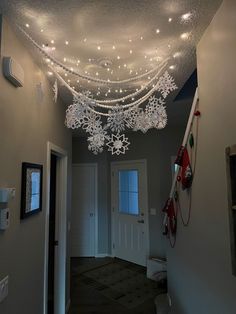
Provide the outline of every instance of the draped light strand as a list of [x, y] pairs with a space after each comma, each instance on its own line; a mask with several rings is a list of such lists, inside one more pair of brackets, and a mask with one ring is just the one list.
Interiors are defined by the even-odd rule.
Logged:
[[[51, 75], [55, 75], [56, 79], [71, 92], [73, 99], [73, 103], [69, 105], [66, 111], [66, 118], [65, 123], [68, 128], [75, 129], [81, 128], [88, 134], [88, 149], [95, 154], [102, 152], [105, 146], [113, 154], [124, 154], [129, 148], [130, 143], [124, 132], [127, 128], [145, 133], [151, 128], [160, 129], [164, 128], [167, 123], [167, 116], [165, 106], [165, 98], [172, 92], [177, 89], [174, 80], [165, 69], [170, 58], [167, 58], [150, 70], [142, 74], [127, 79], [114, 81], [114, 80], [106, 80], [91, 76], [82, 74], [67, 67], [46, 51], [22, 28], [18, 26], [20, 30], [26, 37], [40, 52], [50, 62], [49, 66]], [[95, 99], [90, 91], [79, 92], [72, 86], [58, 73], [58, 66], [64, 71], [66, 76], [69, 74], [87, 81], [105, 85], [110, 87], [115, 85], [120, 86], [134, 82], [138, 82], [145, 78], [147, 83], [141, 85], [141, 88], [123, 97], [103, 100]], [[57, 101], [58, 87], [57, 80], [52, 88], [55, 95], [54, 100]], [[159, 92], [159, 97], [155, 96]]]

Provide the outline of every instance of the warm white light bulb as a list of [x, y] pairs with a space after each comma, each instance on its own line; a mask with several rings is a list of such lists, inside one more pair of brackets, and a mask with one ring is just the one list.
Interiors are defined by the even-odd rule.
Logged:
[[172, 22], [172, 18], [170, 18], [169, 17], [168, 22]]
[[100, 50], [101, 50], [101, 46], [97, 46], [97, 49]]
[[24, 25], [27, 27], [28, 29], [30, 26], [28, 23]]
[[131, 55], [133, 52], [132, 50], [129, 51]]
[[48, 75], [52, 76], [54, 74], [52, 72], [48, 71]]
[[160, 30], [158, 29], [156, 29], [156, 33], [159, 34], [160, 32]]
[[120, 56], [117, 56], [118, 61], [120, 58]]
[[40, 32], [44, 32], [43, 28], [42, 30], [41, 28]]
[[172, 70], [176, 68], [174, 67], [176, 66], [172, 65], [168, 68]]
[[54, 44], [54, 40], [51, 40], [51, 43]]
[[180, 38], [181, 36], [181, 39], [186, 40], [188, 40], [190, 36], [190, 33], [185, 33], [181, 34]]
[[100, 73], [96, 72], [96, 76], [100, 75], [98, 74]]
[[64, 42], [66, 43], [64, 44], [69, 45], [69, 42], [67, 41]]
[[113, 45], [112, 48], [114, 50], [117, 48]]

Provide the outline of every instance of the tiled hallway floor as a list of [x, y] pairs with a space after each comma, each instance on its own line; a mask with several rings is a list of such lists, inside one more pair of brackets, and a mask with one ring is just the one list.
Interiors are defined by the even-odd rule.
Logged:
[[[71, 306], [69, 314], [122, 314], [155, 314], [155, 308], [154, 301], [155, 295], [161, 292], [161, 289], [152, 281], [145, 278], [145, 269], [139, 266], [116, 259], [106, 258], [101, 258], [97, 259], [93, 258], [72, 258], [71, 263]], [[122, 284], [128, 285], [132, 286], [135, 280], [137, 285], [137, 280], [141, 280], [140, 285], [136, 287], [142, 294], [133, 296], [133, 301], [137, 297], [141, 297], [141, 299], [137, 300], [140, 303], [129, 304], [126, 294], [123, 290], [128, 291], [127, 287], [122, 288]], [[117, 278], [113, 281], [113, 275], [111, 277], [111, 273]], [[142, 295], [145, 293], [150, 293], [146, 296]], [[131, 298], [134, 291], [131, 291]]]

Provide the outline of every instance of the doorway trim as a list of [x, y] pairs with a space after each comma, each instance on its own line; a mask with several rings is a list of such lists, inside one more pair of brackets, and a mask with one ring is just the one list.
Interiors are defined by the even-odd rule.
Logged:
[[73, 163], [72, 166], [72, 168], [78, 166], [85, 166], [83, 167], [90, 166], [94, 166], [95, 168], [95, 231], [94, 229], [95, 240], [94, 245], [95, 243], [94, 256], [96, 257], [100, 257], [100, 255], [98, 253], [98, 163]]
[[50, 142], [47, 142], [47, 154], [46, 177], [46, 202], [45, 225], [45, 242], [44, 246], [45, 250], [44, 255], [44, 306], [43, 313], [48, 314], [47, 308], [48, 288], [48, 260], [49, 258], [48, 253], [49, 231], [49, 222], [50, 200], [50, 178], [51, 158], [51, 154], [55, 154], [58, 158], [58, 173], [59, 177], [57, 181], [58, 182], [57, 197], [56, 195], [57, 205], [56, 211], [58, 218], [58, 232], [57, 267], [55, 275], [55, 290], [56, 292], [54, 300], [55, 307], [54, 308], [54, 313], [61, 314], [65, 314], [66, 304], [66, 255], [67, 246], [66, 248], [67, 234], [67, 178], [68, 156], [67, 152], [61, 148]]
[[[145, 193], [146, 205], [145, 203], [146, 209], [146, 218], [147, 216], [146, 223], [146, 252], [147, 257], [148, 259], [150, 250], [149, 231], [149, 218], [148, 197], [148, 188], [147, 167], [147, 160], [145, 159], [140, 159], [138, 160], [131, 160], [117, 161], [111, 162], [111, 181], [112, 183], [113, 175], [113, 167], [116, 166], [121, 166], [125, 164], [129, 164], [140, 163], [144, 165], [145, 172], [144, 177], [145, 184], [146, 188], [144, 192]], [[115, 212], [113, 207], [114, 197], [114, 193], [115, 193], [113, 184], [111, 184], [111, 257], [115, 257], [115, 249], [113, 246], [114, 241], [115, 241]]]

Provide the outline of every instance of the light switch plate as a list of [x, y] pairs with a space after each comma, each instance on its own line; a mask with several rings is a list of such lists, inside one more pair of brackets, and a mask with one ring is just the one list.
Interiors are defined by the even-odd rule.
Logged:
[[3, 300], [8, 296], [8, 287], [9, 279], [7, 275], [5, 278], [0, 281], [0, 303], [4, 301]]
[[155, 208], [151, 208], [150, 211], [150, 215], [156, 215], [156, 209]]

